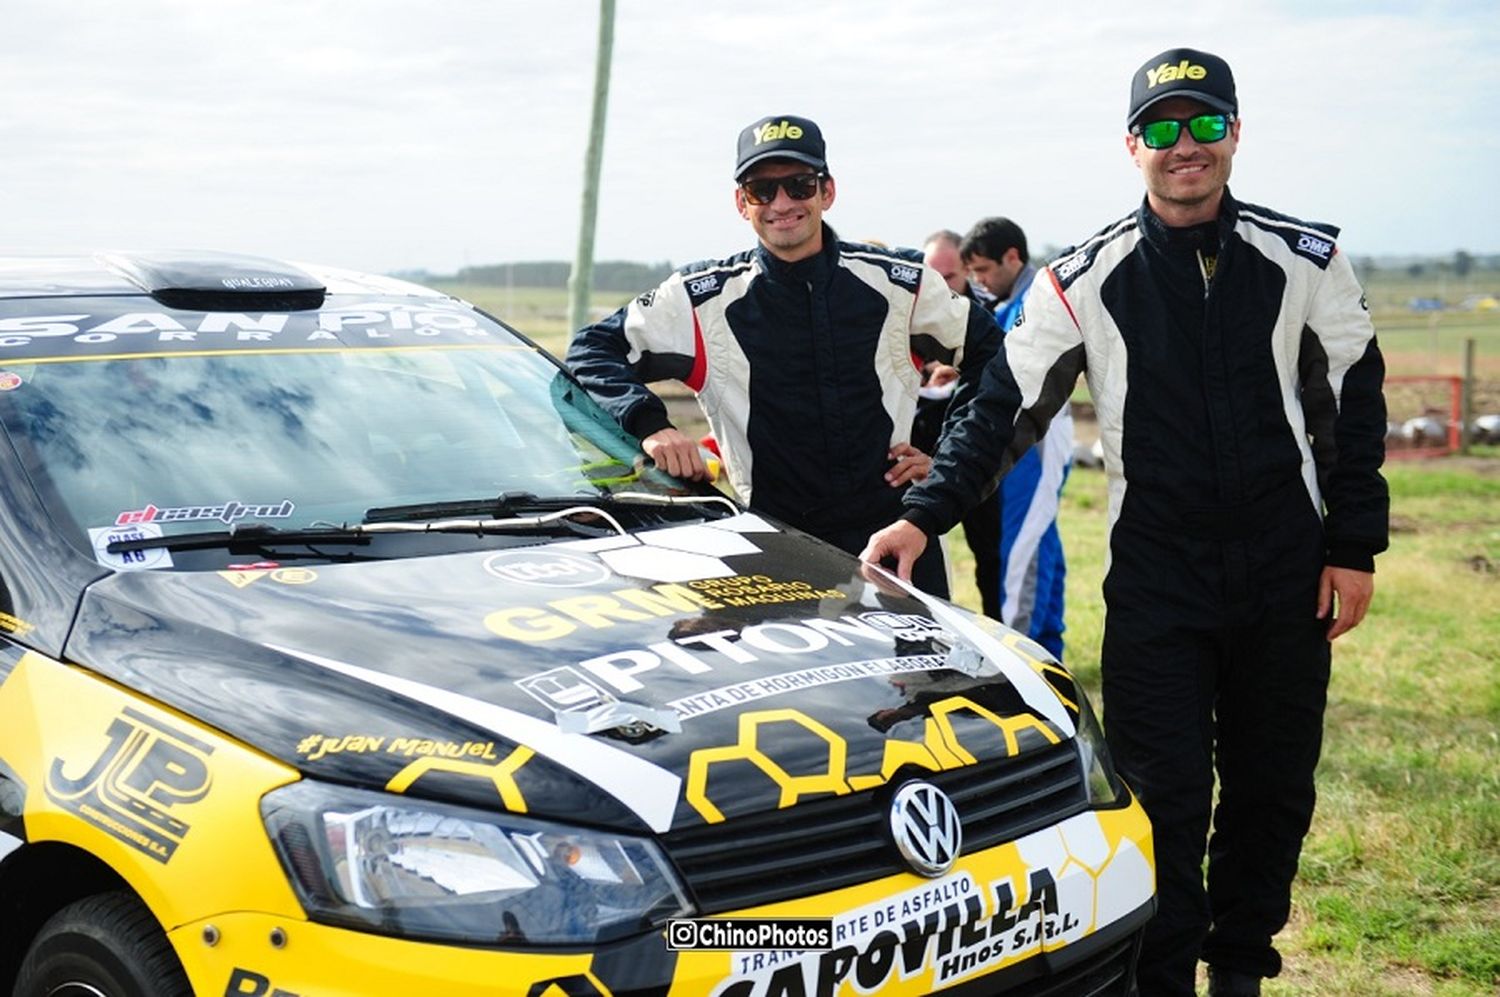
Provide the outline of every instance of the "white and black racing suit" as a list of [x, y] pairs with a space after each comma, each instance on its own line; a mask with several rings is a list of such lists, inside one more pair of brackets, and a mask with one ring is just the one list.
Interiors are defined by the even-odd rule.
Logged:
[[[595, 398], [632, 434], [643, 438], [670, 425], [665, 404], [645, 386], [649, 381], [675, 379], [693, 389], [719, 445], [733, 489], [749, 506], [857, 554], [871, 531], [899, 518], [902, 492], [885, 483], [890, 446], [909, 441], [921, 378], [912, 358], [914, 339], [928, 352], [950, 353], [961, 373], [952, 413], [962, 413], [1001, 337], [988, 313], [950, 290], [941, 277], [908, 252], [840, 241], [825, 225], [821, 253], [792, 264], [759, 247], [726, 259], [689, 265], [603, 321], [578, 331], [567, 354], [567, 364]], [[919, 584], [931, 591], [947, 592], [939, 554]]]
[[[1196, 959], [1262, 976], [1274, 975], [1281, 963], [1270, 939], [1284, 925], [1300, 844], [1310, 821], [1329, 664], [1328, 621], [1315, 619], [1318, 582], [1325, 564], [1372, 572], [1374, 556], [1387, 545], [1388, 493], [1380, 471], [1384, 453], [1383, 363], [1355, 272], [1335, 244], [1337, 230], [1234, 201], [1226, 190], [1216, 224], [1168, 230], [1146, 205], [1057, 259], [1036, 279], [1023, 312], [964, 420], [949, 428], [929, 479], [906, 495], [907, 518], [930, 535], [944, 531], [975, 501], [994, 473], [1032, 445], [1084, 374], [1098, 415], [1110, 498], [1103, 679], [1104, 716], [1112, 753], [1154, 822], [1161, 912], [1149, 927], [1141, 964], [1141, 993], [1190, 993]], [[1201, 870], [1216, 767], [1221, 781], [1205, 892]]]

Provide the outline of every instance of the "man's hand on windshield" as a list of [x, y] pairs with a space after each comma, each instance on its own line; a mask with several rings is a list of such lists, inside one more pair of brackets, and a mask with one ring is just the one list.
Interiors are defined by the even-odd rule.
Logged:
[[701, 455], [697, 441], [688, 437], [676, 428], [669, 427], [658, 431], [645, 438], [642, 443], [644, 451], [654, 462], [658, 468], [675, 477], [688, 480], [707, 480], [708, 470]]
[[913, 566], [928, 544], [928, 539], [921, 529], [906, 520], [899, 520], [873, 535], [860, 555], [862, 561], [878, 565], [888, 560], [895, 561], [894, 571], [900, 579], [910, 581]]

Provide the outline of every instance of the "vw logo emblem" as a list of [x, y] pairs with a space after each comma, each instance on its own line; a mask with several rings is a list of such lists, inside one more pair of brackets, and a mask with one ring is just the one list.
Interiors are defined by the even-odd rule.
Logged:
[[948, 796], [936, 786], [919, 779], [903, 784], [893, 797], [890, 813], [890, 825], [895, 843], [900, 853], [913, 870], [927, 877], [941, 876], [951, 868], [960, 853], [962, 845], [962, 827], [956, 807]]

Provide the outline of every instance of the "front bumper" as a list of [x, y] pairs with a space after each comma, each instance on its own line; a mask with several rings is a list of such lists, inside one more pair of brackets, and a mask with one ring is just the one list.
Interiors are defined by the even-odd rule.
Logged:
[[1154, 890], [1151, 832], [1138, 803], [1119, 810], [1085, 812], [1009, 843], [965, 856], [941, 879], [902, 874], [800, 899], [735, 912], [734, 916], [752, 918], [833, 918], [834, 944], [829, 952], [668, 951], [664, 931], [580, 952], [496, 950], [421, 943], [252, 912], [236, 912], [182, 926], [170, 936], [198, 994], [297, 997], [409, 997], [414, 994], [622, 997], [627, 994], [752, 997], [776, 992], [919, 994], [955, 987], [987, 994], [1088, 968], [1091, 960], [1116, 960], [1150, 914]]

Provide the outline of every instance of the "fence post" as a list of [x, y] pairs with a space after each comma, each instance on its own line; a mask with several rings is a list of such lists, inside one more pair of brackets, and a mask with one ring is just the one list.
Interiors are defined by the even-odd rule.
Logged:
[[1465, 341], [1464, 370], [1461, 391], [1461, 404], [1459, 453], [1468, 455], [1471, 438], [1471, 428], [1474, 416], [1474, 377], [1476, 342], [1474, 338], [1470, 338]]

